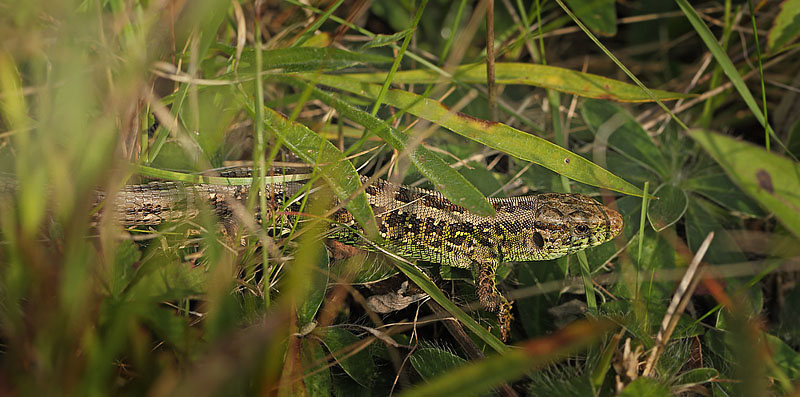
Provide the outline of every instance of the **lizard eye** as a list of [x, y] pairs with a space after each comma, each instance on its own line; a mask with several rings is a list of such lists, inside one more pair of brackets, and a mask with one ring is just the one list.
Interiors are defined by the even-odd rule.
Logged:
[[584, 224], [580, 224], [576, 226], [576, 230], [577, 232], [582, 234], [587, 232], [588, 230], [588, 226]]

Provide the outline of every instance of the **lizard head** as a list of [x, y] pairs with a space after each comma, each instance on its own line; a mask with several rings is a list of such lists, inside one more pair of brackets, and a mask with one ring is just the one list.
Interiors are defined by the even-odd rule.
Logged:
[[579, 194], [544, 194], [538, 196], [539, 204], [525, 216], [533, 221], [524, 222], [524, 227], [508, 248], [509, 260], [517, 261], [554, 259], [605, 243], [619, 234], [623, 226], [623, 219], [620, 213], [586, 196]]

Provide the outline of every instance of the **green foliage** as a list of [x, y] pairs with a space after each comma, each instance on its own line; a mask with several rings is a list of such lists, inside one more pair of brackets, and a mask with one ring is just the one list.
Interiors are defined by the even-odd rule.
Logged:
[[777, 15], [769, 32], [767, 43], [767, 49], [773, 52], [780, 49], [785, 45], [790, 43], [800, 35], [800, 2], [796, 0], [784, 0], [781, 5], [779, 14]]
[[[0, 391], [4, 394], [129, 394], [430, 395], [510, 393], [613, 396], [796, 394], [800, 377], [799, 288], [792, 272], [800, 257], [800, 128], [796, 97], [800, 23], [798, 1], [759, 2], [751, 19], [748, 6], [724, 0], [721, 8], [695, 8], [688, 1], [623, 4], [607, 0], [494, 2], [494, 37], [486, 38], [485, 2], [433, 0], [310, 2], [255, 2], [212, 0], [178, 2], [85, 0], [81, 2], [36, 0], [0, 5], [0, 259]], [[381, 246], [359, 173], [437, 190], [454, 202], [487, 217], [495, 212], [486, 199], [553, 191], [583, 193], [621, 211], [626, 227], [615, 241], [560, 260], [502, 265], [497, 279], [505, 295], [515, 300], [510, 342], [500, 341], [497, 315], [477, 308], [472, 272], [373, 253], [350, 256], [346, 248], [323, 244], [333, 196], [362, 224], [370, 244]], [[236, 209], [237, 225], [221, 225], [206, 207], [193, 219], [157, 227], [120, 227], [102, 214], [104, 203], [96, 203], [98, 189], [112, 196], [125, 184], [160, 179], [197, 183], [245, 185], [294, 180], [283, 168], [301, 172], [315, 198], [299, 197], [301, 217], [254, 202]], [[710, 231], [716, 235], [703, 259], [705, 274], [685, 309], [673, 315], [666, 310], [688, 263]], [[220, 177], [216, 170], [246, 162], [259, 177]], [[494, 92], [487, 92], [486, 43], [495, 45]], [[375, 297], [396, 303], [415, 296], [407, 307], [376, 314]], [[641, 373], [659, 343], [664, 347], [648, 375]], [[676, 327], [667, 335], [660, 331], [665, 318], [675, 315]], [[645, 183], [652, 199], [642, 208]]]
[[590, 28], [594, 32], [607, 36], [614, 36], [617, 32], [617, 26], [616, 11], [613, 1], [605, 0], [567, 0], [566, 2], [572, 9], [576, 16]]

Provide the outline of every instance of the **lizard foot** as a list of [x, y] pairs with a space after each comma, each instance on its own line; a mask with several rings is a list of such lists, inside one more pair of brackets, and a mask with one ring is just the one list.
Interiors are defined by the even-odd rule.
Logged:
[[497, 313], [501, 340], [507, 341], [509, 336], [513, 316], [511, 313], [512, 304], [498, 291], [495, 280], [495, 272], [493, 268], [489, 267], [484, 267], [478, 271], [476, 282], [476, 293], [482, 307], [489, 311]]
[[476, 293], [482, 307], [489, 311], [496, 312], [502, 300], [499, 292], [496, 287], [495, 278], [495, 272], [485, 266], [478, 271], [476, 282]]
[[503, 298], [503, 302], [500, 306], [498, 313], [498, 323], [499, 327], [500, 337], [503, 342], [508, 342], [511, 326], [511, 322], [513, 321], [513, 316], [511, 313], [512, 304]]

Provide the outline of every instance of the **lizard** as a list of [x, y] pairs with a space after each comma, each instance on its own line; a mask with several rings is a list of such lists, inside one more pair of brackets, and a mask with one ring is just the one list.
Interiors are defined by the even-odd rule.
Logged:
[[[364, 191], [373, 210], [381, 239], [381, 247], [408, 259], [422, 260], [456, 268], [470, 269], [474, 276], [477, 297], [481, 305], [488, 310], [498, 312], [502, 338], [507, 338], [511, 304], [498, 290], [495, 279], [498, 265], [509, 262], [551, 260], [609, 241], [619, 234], [623, 226], [623, 219], [620, 213], [582, 194], [548, 193], [506, 198], [487, 198], [497, 213], [493, 216], [478, 215], [447, 199], [439, 192], [396, 184], [379, 179], [364, 187]], [[231, 222], [233, 217], [232, 203], [245, 201], [251, 188], [247, 185], [188, 184], [179, 182], [153, 182], [145, 184], [124, 186], [116, 195], [111, 207], [116, 221], [125, 226], [142, 225], [154, 226], [197, 216], [202, 206], [210, 207], [222, 222]], [[362, 231], [350, 213], [343, 208], [331, 215], [331, 230], [328, 236], [343, 243], [374, 250], [374, 245], [364, 243]], [[268, 183], [265, 190], [271, 209], [286, 208], [290, 213], [301, 210], [296, 196], [303, 188], [304, 182]], [[362, 176], [362, 184], [370, 179]]]

